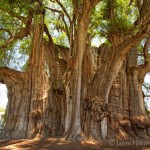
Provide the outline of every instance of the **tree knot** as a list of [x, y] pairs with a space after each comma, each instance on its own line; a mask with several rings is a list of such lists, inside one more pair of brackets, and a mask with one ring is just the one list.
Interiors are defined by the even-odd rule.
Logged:
[[91, 116], [94, 120], [98, 121], [102, 121], [105, 117], [108, 117], [111, 113], [111, 105], [107, 103], [104, 103], [103, 99], [99, 98], [101, 97], [96, 96], [96, 97], [85, 99], [87, 100], [84, 107], [85, 110], [89, 110], [91, 114]]

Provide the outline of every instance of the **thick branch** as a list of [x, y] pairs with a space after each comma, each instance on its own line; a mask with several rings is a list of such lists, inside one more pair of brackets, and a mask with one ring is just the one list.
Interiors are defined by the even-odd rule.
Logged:
[[139, 11], [140, 15], [140, 18], [134, 23], [138, 26], [142, 26], [148, 22], [149, 21], [150, 11], [150, 1], [148, 0], [144, 0], [142, 6], [141, 5], [141, 3], [137, 5], [140, 5], [138, 7], [142, 7], [138, 9], [140, 9], [140, 13]]
[[77, 14], [78, 2], [79, 1], [73, 0], [72, 1], [72, 2], [74, 9], [74, 13]]
[[150, 64], [149, 57], [150, 59], [149, 54], [149, 49], [150, 41], [150, 37], [149, 37], [146, 42], [143, 49], [144, 57], [145, 61], [143, 65], [141, 65], [137, 68], [139, 73], [138, 75], [138, 79], [141, 84], [144, 82], [144, 78], [146, 74], [146, 73], [150, 71]]
[[19, 29], [21, 30], [17, 33], [15, 34], [17, 35], [13, 35], [10, 39], [5, 42], [5, 44], [1, 45], [0, 44], [0, 49], [8, 48], [6, 47], [15, 41], [19, 39], [23, 39], [25, 37], [29, 35], [30, 31], [30, 26], [32, 21], [32, 17], [31, 13], [28, 17], [28, 19], [26, 23], [26, 28]]
[[90, 0], [91, 5], [90, 3], [92, 9], [94, 7], [102, 0], [91, 0], [93, 1]]
[[111, 2], [109, 4], [109, 19], [112, 21], [110, 22], [114, 22], [114, 8], [115, 0], [111, 0]]
[[143, 77], [144, 79], [145, 74], [150, 71], [150, 57], [149, 53], [150, 41], [150, 37], [149, 37], [146, 42], [144, 46], [143, 51], [144, 60], [145, 60], [144, 64], [139, 66], [138, 69], [139, 73], [140, 71], [139, 78], [141, 78]]
[[150, 37], [149, 37], [146, 42], [144, 46], [144, 50], [143, 50], [145, 62], [143, 66], [143, 69], [148, 69], [150, 66], [150, 62], [149, 58], [150, 60], [149, 53], [150, 41]]
[[12, 77], [16, 79], [21, 79], [22, 76], [20, 76], [24, 73], [11, 69], [6, 67], [1, 67], [0, 65], [0, 82], [2, 82], [3, 83], [5, 78], [8, 77], [6, 78], [11, 78]]
[[147, 36], [150, 31], [150, 22], [148, 23], [147, 23], [145, 27], [143, 27], [134, 37], [134, 35], [130, 37], [129, 37], [130, 35], [125, 37], [127, 38], [117, 46], [116, 49], [118, 49], [117, 55], [121, 55], [121, 56], [127, 53], [130, 49], [131, 48], [133, 47], [143, 39], [146, 37], [147, 37]]
[[76, 1], [77, 0], [72, 0], [72, 3], [74, 7], [74, 11], [78, 19], [79, 17], [80, 19], [80, 15], [83, 16], [81, 15], [86, 16], [88, 17], [91, 11], [100, 1], [101, 0], [91, 0], [93, 1], [89, 0], [82, 0], [82, 2]]
[[87, 6], [87, 7], [91, 7], [89, 8], [91, 9], [97, 5], [100, 1], [101, 0], [91, 0], [93, 1], [89, 0], [83, 0], [83, 4]]
[[[114, 20], [115, 18], [114, 13], [114, 9], [115, 5], [114, 7], [115, 3], [115, 0], [112, 0], [112, 1], [108, 3], [109, 11], [108, 18], [112, 24], [114, 24]], [[111, 43], [114, 48], [116, 41], [116, 39], [117, 35], [116, 38], [114, 34], [116, 33], [112, 32], [114, 33], [109, 33], [108, 35]]]

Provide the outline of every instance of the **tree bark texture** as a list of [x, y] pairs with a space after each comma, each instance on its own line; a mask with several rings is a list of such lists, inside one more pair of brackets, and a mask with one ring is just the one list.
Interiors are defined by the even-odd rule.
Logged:
[[[51, 88], [53, 84], [50, 84], [50, 79], [48, 74], [45, 68], [45, 54], [48, 49], [44, 43], [43, 36], [44, 28], [43, 19], [44, 15], [40, 12], [39, 14], [36, 14], [36, 20], [34, 20], [32, 41], [30, 61], [27, 72], [18, 72], [14, 70], [6, 68], [1, 68], [0, 75], [0, 81], [6, 84], [8, 89], [8, 96], [9, 100], [8, 105], [8, 115], [5, 126], [1, 134], [1, 138], [17, 139], [24, 138], [31, 138], [44, 136], [51, 135], [51, 136], [58, 135], [62, 135], [63, 128], [64, 110], [63, 96], [62, 92], [55, 90], [57, 89]], [[58, 123], [62, 122], [62, 124]]]
[[[45, 136], [53, 136], [64, 135], [67, 140], [80, 140], [85, 139], [96, 140], [100, 140], [108, 138], [127, 139], [136, 138], [148, 138], [149, 134], [148, 132], [150, 124], [149, 119], [145, 114], [143, 97], [141, 88], [144, 77], [140, 75], [139, 69], [137, 69], [137, 55], [136, 50], [133, 49], [128, 55], [129, 50], [144, 38], [148, 31], [142, 32], [140, 30], [136, 36], [125, 36], [123, 40], [120, 35], [114, 35], [115, 37], [111, 47], [104, 44], [97, 48], [92, 48], [88, 42], [88, 28], [90, 13], [92, 9], [99, 1], [95, 0], [94, 2], [88, 1], [84, 1], [80, 9], [75, 8], [75, 14], [77, 18], [77, 26], [74, 32], [74, 38], [70, 49], [64, 48], [54, 44], [50, 35], [48, 34], [49, 41], [43, 40], [43, 33], [47, 31], [44, 24], [44, 12], [40, 9], [33, 15], [33, 19], [31, 54], [28, 69], [26, 72], [20, 72], [6, 68], [0, 68], [0, 82], [7, 84], [9, 98], [8, 107], [8, 115], [6, 124], [1, 134], [1, 137], [10, 138], [31, 138]], [[142, 133], [142, 137], [140, 135]]]
[[[150, 123], [149, 116], [146, 114], [144, 104], [144, 99], [142, 90], [142, 86], [143, 82], [139, 82], [142, 80], [139, 81], [139, 76], [143, 73], [138, 71], [137, 59], [138, 55], [137, 56], [137, 51], [134, 47], [128, 55], [113, 85], [110, 93], [109, 100], [112, 106], [112, 112], [109, 120], [110, 126], [108, 134], [110, 138], [125, 139], [139, 139], [137, 138], [144, 139], [148, 139], [149, 137], [149, 132]], [[144, 77], [143, 75], [143, 80], [141, 81], [144, 81]]]
[[[105, 136], [118, 139], [147, 138], [149, 134], [149, 118], [146, 116], [144, 108], [144, 102], [141, 87], [142, 86], [138, 79], [137, 60], [137, 54], [134, 49], [129, 53], [127, 58], [124, 62], [115, 81], [112, 86], [109, 96], [108, 106], [100, 96], [94, 96], [93, 92], [95, 92], [96, 87], [91, 88], [94, 75], [97, 69], [95, 63], [97, 59], [91, 60], [91, 56], [95, 55], [94, 52], [99, 50], [89, 48], [88, 53], [85, 53], [85, 57], [83, 61], [83, 68], [82, 85], [80, 107], [80, 129], [84, 138], [90, 140], [103, 140], [103, 129], [108, 130]], [[31, 61], [28, 71], [23, 73], [6, 68], [1, 68], [0, 75], [0, 81], [7, 85], [9, 98], [8, 109], [8, 116], [5, 128], [1, 133], [1, 137], [10, 138], [32, 138], [38, 136], [54, 136], [66, 134], [70, 126], [72, 115], [73, 102], [71, 99], [73, 95], [66, 95], [64, 91], [66, 90], [69, 94], [71, 86], [64, 86], [67, 88], [63, 90], [62, 86], [57, 86], [57, 88], [51, 84], [49, 76], [44, 67], [41, 63]], [[41, 44], [42, 45], [34, 48], [40, 55], [37, 59], [44, 62], [44, 59], [39, 57], [44, 57], [44, 51], [49, 49]], [[104, 118], [107, 119], [107, 126], [101, 123]], [[34, 43], [38, 38], [37, 34], [33, 39]], [[62, 77], [58, 80], [62, 85]], [[69, 132], [72, 136], [75, 134]], [[39, 47], [43, 48], [38, 50]], [[38, 26], [36, 30], [39, 30]], [[37, 55], [36, 51], [34, 55]], [[70, 82], [66, 83], [70, 85]], [[70, 120], [70, 123], [66, 122]], [[143, 133], [142, 137], [140, 133]], [[68, 138], [72, 140], [72, 137]]]

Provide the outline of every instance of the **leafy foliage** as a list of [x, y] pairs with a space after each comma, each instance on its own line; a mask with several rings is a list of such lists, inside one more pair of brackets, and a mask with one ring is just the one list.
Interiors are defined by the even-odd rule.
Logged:
[[[133, 32], [135, 32], [135, 35], [139, 30], [132, 27], [134, 27], [134, 23], [138, 17], [139, 16], [135, 3], [134, 4], [134, 5], [129, 6], [129, 0], [116, 0], [114, 4], [114, 17], [112, 21], [109, 17], [110, 5], [110, 1], [108, 0], [104, 0], [104, 1], [99, 3], [92, 12], [91, 16], [90, 33], [93, 36], [99, 36], [101, 39], [102, 37], [108, 39], [108, 34], [115, 33], [120, 34], [125, 33], [123, 34], [127, 34], [132, 31]], [[108, 40], [107, 43], [109, 43]]]
[[[30, 1], [26, 1], [26, 2], [23, 1], [21, 2], [17, 0], [12, 1], [8, 0], [3, 0], [1, 1], [0, 2], [0, 14], [1, 12], [0, 19], [0, 36], [1, 40], [0, 41], [0, 45], [3, 45], [7, 43], [7, 41], [12, 40], [10, 39], [14, 37], [13, 36], [18, 34], [21, 30], [21, 29], [25, 27], [25, 16], [26, 18], [29, 11], [29, 8], [31, 4]], [[1, 53], [0, 54], [0, 65], [20, 70], [23, 64], [24, 64], [27, 59], [27, 57], [29, 54], [29, 52], [30, 38], [25, 38], [25, 39], [18, 41], [20, 40], [17, 40], [3, 48], [4, 49], [0, 49]]]
[[32, 3], [31, 4], [32, 0], [21, 1], [19, 0], [1, 0], [0, 2], [0, 6], [3, 7], [3, 10], [8, 11], [13, 11], [20, 15], [20, 13], [23, 17], [23, 15], [27, 15]]
[[[136, 34], [139, 30], [138, 28], [134, 28], [134, 23], [139, 16], [138, 10], [137, 8], [136, 1], [133, 1], [132, 5], [129, 6], [130, 0], [116, 0], [114, 4], [114, 16], [113, 20], [110, 19], [109, 14], [110, 8], [110, 4], [111, 4], [109, 0], [102, 0], [92, 11], [91, 16], [89, 24], [89, 33], [93, 40], [95, 38], [101, 41], [98, 43], [102, 44], [104, 41], [107, 45], [111, 46], [109, 39], [109, 34], [115, 33], [120, 34], [124, 33], [125, 34], [132, 33]], [[48, 28], [49, 32], [52, 37], [54, 43], [60, 45], [65, 46], [69, 46], [69, 38], [71, 27], [70, 20], [74, 21], [73, 20], [74, 14], [74, 10], [73, 5], [71, 0], [65, 1], [67, 0], [51, 1], [47, 0], [43, 0], [43, 4], [46, 10], [44, 22]], [[0, 45], [4, 44], [9, 40], [11, 36], [13, 36], [19, 32], [23, 28], [25, 28], [25, 21], [27, 18], [29, 11], [33, 11], [33, 0], [19, 1], [21, 0], [1, 0], [0, 3], [0, 36], [1, 40], [0, 41]], [[27, 61], [30, 54], [30, 37], [24, 38], [26, 39], [16, 41], [5, 48], [1, 50], [0, 57], [0, 66], [9, 66], [13, 64], [12, 68], [19, 68], [24, 70], [27, 66]], [[44, 38], [49, 39], [45, 33]], [[82, 1], [80, 1], [79, 4], [82, 5]], [[78, 23], [75, 20], [74, 24]]]

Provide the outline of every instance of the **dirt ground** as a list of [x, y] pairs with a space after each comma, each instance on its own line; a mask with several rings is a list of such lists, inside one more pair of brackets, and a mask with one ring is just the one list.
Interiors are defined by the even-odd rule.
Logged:
[[9, 141], [3, 140], [0, 141], [0, 150], [131, 150], [150, 150], [150, 141], [124, 141], [118, 142], [114, 141], [106, 142], [93, 142], [89, 141], [81, 142], [75, 142], [65, 141], [64, 139], [60, 138], [46, 138], [48, 139], [44, 139], [22, 140], [13, 140]]

